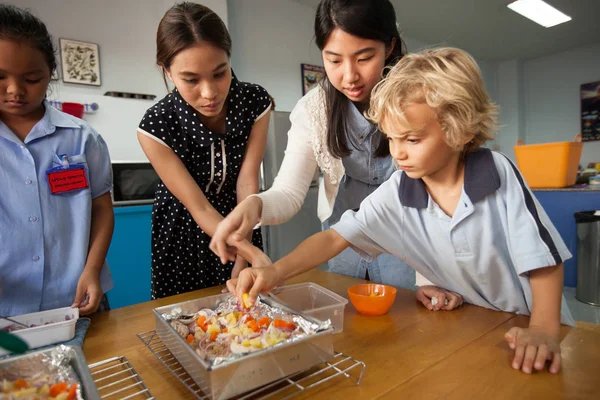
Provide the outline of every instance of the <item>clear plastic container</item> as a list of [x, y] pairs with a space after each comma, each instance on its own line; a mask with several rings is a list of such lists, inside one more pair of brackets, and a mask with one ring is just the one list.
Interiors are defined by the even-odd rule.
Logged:
[[[11, 319], [32, 327], [11, 332], [22, 339], [28, 344], [30, 349], [71, 340], [75, 335], [75, 326], [79, 316], [79, 309], [68, 307], [61, 308], [11, 317]], [[3, 329], [14, 324], [12, 322], [0, 318], [0, 329]], [[0, 347], [0, 356], [10, 353]]]
[[330, 319], [334, 329], [334, 333], [338, 333], [343, 332], [344, 310], [348, 300], [329, 290], [312, 282], [308, 282], [284, 286], [276, 289], [271, 292], [271, 296], [277, 301], [286, 305], [292, 309], [313, 317], [320, 320], [325, 320]]

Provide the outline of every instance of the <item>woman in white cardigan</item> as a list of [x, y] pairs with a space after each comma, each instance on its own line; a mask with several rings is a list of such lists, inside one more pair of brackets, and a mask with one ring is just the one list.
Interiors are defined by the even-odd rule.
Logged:
[[[219, 224], [211, 242], [211, 249], [220, 256], [222, 263], [235, 258], [234, 249], [227, 246], [227, 241], [232, 232], [248, 238], [253, 228], [259, 223], [266, 225], [280, 224], [292, 218], [300, 209], [317, 168], [322, 171], [318, 200], [318, 216], [325, 228], [338, 222], [344, 211], [358, 207], [360, 202], [392, 175], [394, 169], [387, 142], [378, 129], [362, 115], [369, 103], [371, 90], [382, 77], [385, 66], [393, 65], [404, 53], [396, 22], [395, 11], [389, 0], [322, 0], [318, 6], [315, 23], [316, 44], [322, 52], [326, 77], [320, 86], [312, 90], [299, 101], [290, 115], [291, 125], [284, 159], [272, 187], [263, 193], [247, 197]], [[351, 248], [329, 261], [329, 271], [406, 288], [414, 288], [415, 274], [404, 262], [390, 255], [383, 255], [371, 262], [364, 261]], [[234, 270], [233, 279], [240, 272]]]

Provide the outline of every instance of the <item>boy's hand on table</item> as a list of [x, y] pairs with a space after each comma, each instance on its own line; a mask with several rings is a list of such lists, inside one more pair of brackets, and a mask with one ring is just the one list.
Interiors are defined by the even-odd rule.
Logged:
[[427, 285], [418, 287], [416, 295], [417, 299], [429, 310], [445, 310], [449, 311], [454, 309], [463, 304], [463, 299], [460, 294], [435, 286]]
[[511, 364], [514, 369], [520, 369], [526, 373], [531, 373], [534, 369], [539, 371], [545, 368], [546, 361], [550, 361], [549, 371], [554, 374], [559, 372], [561, 365], [561, 352], [559, 335], [541, 326], [530, 325], [529, 328], [512, 327], [505, 335], [505, 338], [508, 343], [510, 348], [514, 350], [514, 357]]

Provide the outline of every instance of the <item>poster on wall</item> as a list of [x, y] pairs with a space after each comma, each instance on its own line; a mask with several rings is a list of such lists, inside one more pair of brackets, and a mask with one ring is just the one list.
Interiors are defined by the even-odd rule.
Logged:
[[304, 95], [314, 87], [320, 83], [324, 76], [325, 72], [323, 67], [307, 64], [301, 64], [302, 83], [303, 95]]
[[59, 39], [60, 44], [61, 64], [61, 74], [64, 82], [97, 86], [101, 86], [99, 48], [98, 44], [65, 39]]
[[583, 141], [593, 141], [600, 140], [600, 81], [581, 85], [581, 132]]

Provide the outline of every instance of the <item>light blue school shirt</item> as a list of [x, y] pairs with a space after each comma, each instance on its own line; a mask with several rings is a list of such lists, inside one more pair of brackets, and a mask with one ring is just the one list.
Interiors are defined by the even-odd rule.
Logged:
[[[84, 268], [88, 253], [92, 200], [108, 192], [112, 187], [112, 170], [107, 147], [100, 135], [88, 123], [55, 109], [44, 102], [45, 112], [43, 117], [32, 129], [23, 143], [4, 123], [0, 122], [0, 315], [10, 316], [56, 308], [70, 306], [74, 299], [79, 278]], [[52, 195], [50, 190], [46, 174], [47, 169], [61, 165], [59, 155], [67, 155], [70, 164], [84, 164], [90, 188], [74, 192]], [[101, 273], [102, 290], [106, 292], [114, 286], [106, 260]]]
[[[398, 172], [361, 203], [359, 211], [347, 211], [338, 224], [331, 227], [343, 237], [365, 258], [371, 259], [383, 253], [393, 254], [402, 259], [435, 285], [461, 294], [466, 302], [491, 309], [529, 315], [532, 309], [532, 296], [529, 278], [529, 271], [562, 263], [571, 256], [563, 241], [517, 169], [505, 155], [484, 149], [466, 156], [463, 191], [453, 216], [449, 217], [435, 202], [428, 193], [422, 180], [411, 179], [403, 172]], [[561, 314], [561, 322], [572, 326], [574, 322], [563, 296]]]
[[[392, 157], [374, 157], [378, 146], [377, 133], [377, 127], [367, 120], [351, 101], [347, 101], [348, 110], [346, 125], [350, 154], [342, 158], [345, 171], [345, 175], [339, 187], [332, 214], [323, 225], [324, 230], [339, 221], [344, 212], [350, 209], [356, 209], [365, 198], [372, 193], [395, 172]], [[395, 256], [383, 254], [371, 261], [365, 260], [353, 250], [349, 248], [328, 262], [329, 271], [363, 279], [368, 271], [370, 280], [399, 287], [414, 289], [415, 285], [415, 271]]]

